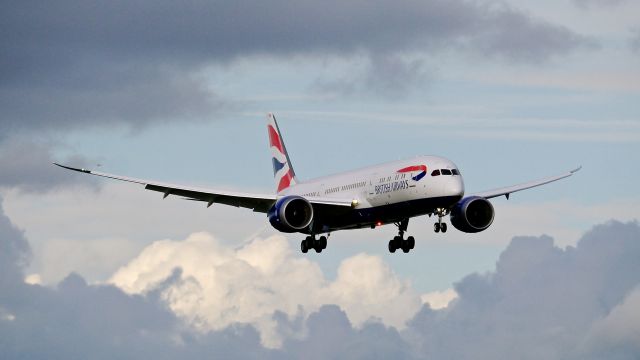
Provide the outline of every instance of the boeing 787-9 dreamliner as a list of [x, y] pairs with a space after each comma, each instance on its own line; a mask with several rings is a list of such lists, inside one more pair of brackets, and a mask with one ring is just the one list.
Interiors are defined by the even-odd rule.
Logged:
[[281, 232], [307, 234], [306, 238], [301, 241], [301, 251], [305, 253], [312, 249], [319, 253], [327, 247], [327, 235], [338, 230], [373, 228], [387, 224], [395, 224], [398, 228], [398, 235], [388, 242], [388, 249], [392, 253], [399, 249], [406, 253], [415, 247], [415, 240], [413, 236], [404, 237], [410, 219], [422, 215], [436, 215], [437, 221], [434, 225], [434, 232], [446, 232], [448, 227], [442, 220], [448, 214], [452, 226], [465, 233], [476, 233], [486, 230], [494, 221], [494, 209], [489, 199], [501, 196], [508, 198], [511, 193], [539, 186], [571, 176], [581, 168], [554, 176], [507, 187], [466, 195], [462, 176], [457, 166], [450, 160], [437, 156], [421, 156], [406, 160], [395, 161], [325, 177], [304, 181], [297, 177], [286, 149], [279, 127], [273, 114], [267, 114], [267, 127], [276, 186], [276, 194], [258, 194], [223, 191], [163, 183], [151, 180], [138, 179], [56, 164], [67, 169], [89, 174], [144, 185], [145, 189], [163, 193], [164, 198], [173, 195], [206, 203], [207, 207], [215, 203], [247, 208], [266, 214], [271, 225]]

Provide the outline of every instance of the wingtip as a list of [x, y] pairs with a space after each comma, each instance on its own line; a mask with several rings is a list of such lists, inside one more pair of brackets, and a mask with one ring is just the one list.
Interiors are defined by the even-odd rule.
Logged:
[[53, 162], [53, 164], [62, 168], [70, 170], [75, 171], [86, 173], [91, 173], [91, 171], [86, 169], [80, 168], [76, 168], [60, 164], [56, 162]]
[[581, 170], [582, 169], [582, 165], [580, 165], [580, 166], [570, 171], [571, 174], [573, 174]]

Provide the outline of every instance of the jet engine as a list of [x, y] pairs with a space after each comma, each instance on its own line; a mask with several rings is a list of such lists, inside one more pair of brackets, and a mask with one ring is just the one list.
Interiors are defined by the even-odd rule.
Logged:
[[278, 200], [268, 212], [268, 217], [269, 221], [274, 228], [282, 232], [286, 232], [291, 233], [301, 231], [309, 227], [313, 219], [313, 208], [310, 202], [300, 196], [287, 196]]
[[470, 233], [476, 233], [485, 230], [492, 224], [494, 217], [494, 209], [492, 205], [487, 199], [476, 196], [469, 196], [471, 197], [464, 198], [455, 205], [450, 214], [451, 224], [457, 229], [463, 232]]

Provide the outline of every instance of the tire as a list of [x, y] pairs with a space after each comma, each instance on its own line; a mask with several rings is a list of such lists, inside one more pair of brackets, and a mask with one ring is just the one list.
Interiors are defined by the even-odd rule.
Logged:
[[415, 240], [413, 236], [409, 236], [407, 239], [407, 242], [409, 249], [414, 249], [415, 245]]
[[434, 232], [439, 233], [440, 231], [440, 223], [435, 223], [434, 226]]
[[327, 240], [326, 236], [321, 236], [319, 239], [319, 246], [321, 249], [322, 250], [326, 249], [327, 245]]
[[390, 240], [388, 244], [388, 249], [390, 253], [395, 253], [396, 249], [395, 244], [395, 240]]
[[308, 250], [307, 241], [306, 239], [301, 241], [301, 249], [302, 253], [307, 253], [309, 249]]
[[408, 253], [411, 249], [409, 246], [409, 245], [408, 241], [403, 241], [402, 249], [404, 253]]
[[441, 229], [442, 233], [445, 233], [447, 230], [447, 225], [446, 223], [442, 223], [441, 225]]

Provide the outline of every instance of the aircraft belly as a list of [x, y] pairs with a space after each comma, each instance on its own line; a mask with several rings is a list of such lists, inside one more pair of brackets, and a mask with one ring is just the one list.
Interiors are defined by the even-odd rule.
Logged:
[[404, 219], [427, 214], [433, 212], [436, 208], [443, 207], [448, 208], [452, 206], [460, 200], [460, 196], [448, 196], [446, 197], [428, 198], [416, 199], [377, 206], [373, 206], [368, 208], [354, 209], [335, 215], [328, 213], [323, 214], [316, 221], [315, 228], [318, 233], [330, 232], [335, 230], [354, 229], [368, 227], [380, 223], [385, 224], [398, 222]]

